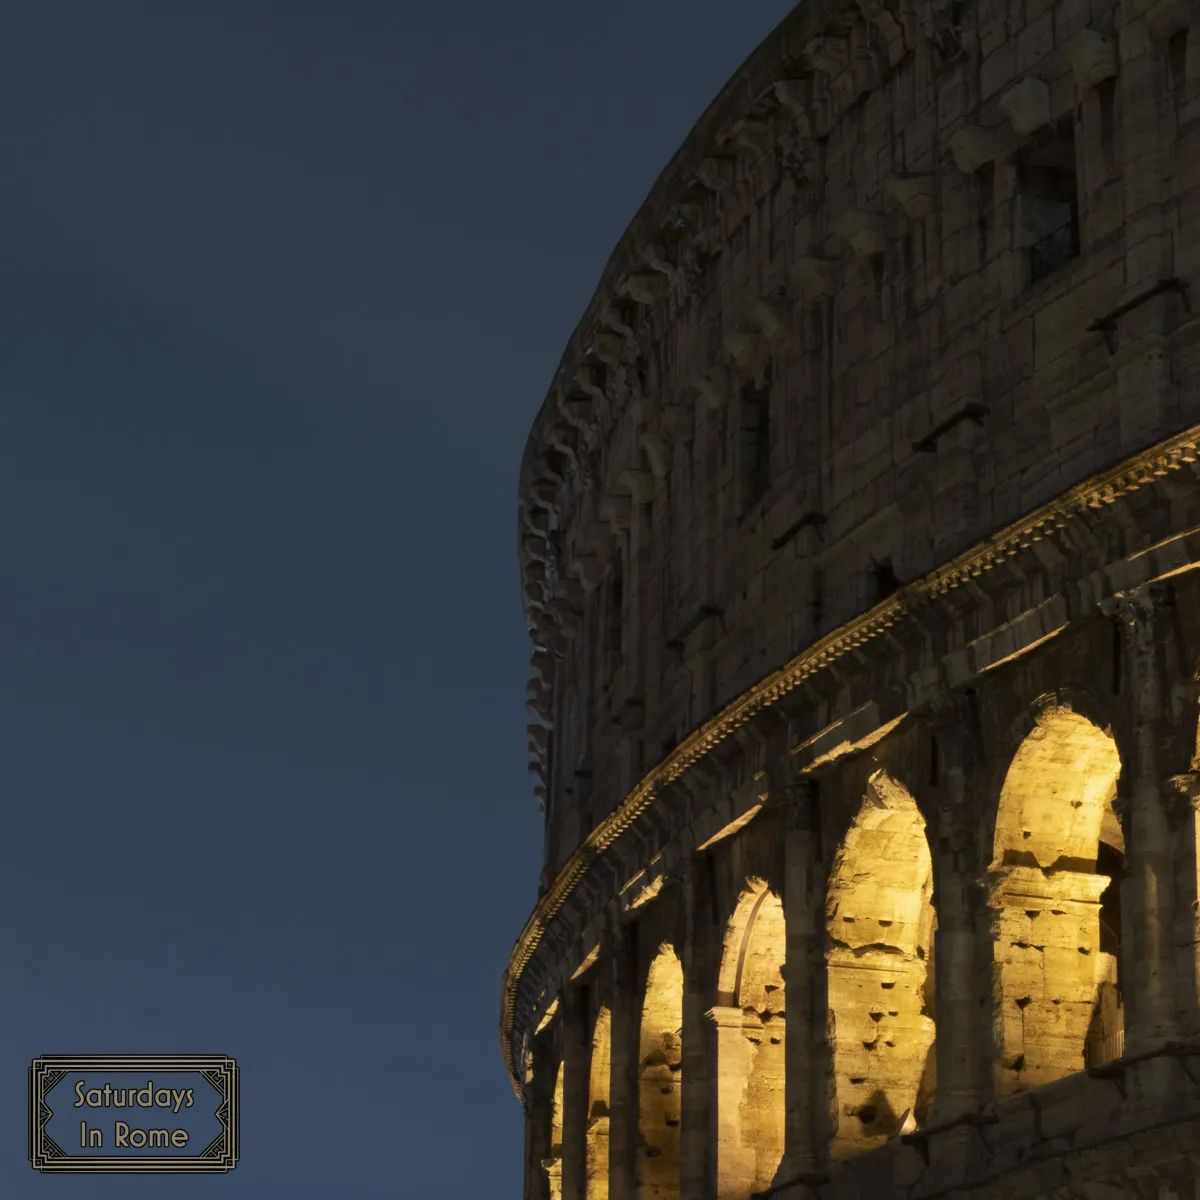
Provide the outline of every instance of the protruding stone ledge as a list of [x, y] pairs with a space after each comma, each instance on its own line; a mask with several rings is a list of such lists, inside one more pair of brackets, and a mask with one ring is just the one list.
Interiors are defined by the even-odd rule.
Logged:
[[1093, 88], [1102, 82], [1117, 75], [1119, 67], [1116, 47], [1110, 38], [1091, 28], [1079, 31], [1064, 44], [1063, 52], [1070, 65], [1078, 87], [1082, 90]]
[[1043, 80], [1030, 77], [1021, 80], [1006, 91], [999, 101], [999, 106], [1018, 135], [1024, 137], [1049, 124], [1051, 119], [1050, 88]]
[[994, 162], [1008, 153], [1012, 146], [1011, 137], [1002, 129], [965, 124], [948, 139], [946, 145], [958, 170], [965, 174], [974, 174], [986, 164]]
[[882, 214], [862, 209], [849, 209], [839, 218], [835, 227], [838, 234], [846, 240], [856, 255], [863, 257], [881, 253], [886, 249], [887, 243], [886, 223]]

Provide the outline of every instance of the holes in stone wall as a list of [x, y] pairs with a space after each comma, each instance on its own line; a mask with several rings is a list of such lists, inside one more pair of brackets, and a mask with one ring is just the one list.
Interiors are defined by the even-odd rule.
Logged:
[[681, 1031], [682, 1027], [683, 975], [681, 964], [671, 945], [664, 944], [651, 965], [647, 979], [641, 1027], [639, 1054], [639, 1144], [637, 1190], [638, 1200], [672, 1200], [679, 1195], [680, 1179]]
[[872, 777], [863, 805], [834, 862], [828, 892], [826, 913], [829, 998], [837, 1108], [834, 1120], [833, 1156], [848, 1157], [925, 1123], [934, 1094], [933, 946], [932, 867], [923, 818], [910, 794], [881, 770]]
[[785, 1076], [785, 992], [782, 971], [786, 948], [783, 909], [779, 898], [762, 880], [752, 879], [747, 883], [726, 932], [718, 985], [718, 1004], [711, 1012], [717, 1027], [718, 1061], [718, 1195], [722, 1197], [746, 1196], [769, 1188], [784, 1150]]
[[1110, 1057], [1124, 1034], [1118, 974], [1120, 923], [1119, 877], [1123, 868], [1124, 840], [1112, 803], [1121, 763], [1112, 736], [1066, 706], [1045, 709], [1013, 758], [1002, 790], [996, 825], [991, 885], [999, 1058], [996, 1065], [997, 1094], [1006, 1095], [1036, 1087], [1081, 1070], [1087, 1062]]

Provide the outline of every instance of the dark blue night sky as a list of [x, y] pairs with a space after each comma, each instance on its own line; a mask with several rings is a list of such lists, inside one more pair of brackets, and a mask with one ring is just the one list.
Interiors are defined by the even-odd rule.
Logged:
[[[3, 217], [0, 359], [0, 1196], [23, 1197], [518, 1197], [523, 1123], [502, 1066], [497, 1031], [500, 973], [536, 895], [542, 835], [523, 753], [528, 655], [516, 569], [516, 479], [525, 436], [564, 346], [624, 225], [709, 99], [791, 5], [787, 0], [412, 5], [399, 0], [10, 0], [0, 18], [0, 211]], [[26, 1068], [35, 1054], [234, 1054], [243, 1066], [242, 1164], [229, 1177], [37, 1176], [26, 1161]]]

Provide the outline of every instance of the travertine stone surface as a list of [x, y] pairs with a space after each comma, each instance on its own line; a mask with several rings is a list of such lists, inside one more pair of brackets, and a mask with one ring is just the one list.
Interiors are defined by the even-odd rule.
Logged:
[[1200, 1187], [1200, 758], [1197, 753], [1200, 658], [1200, 326], [1200, 5], [1178, 0], [805, 0], [737, 72], [659, 179], [616, 249], [552, 381], [522, 462], [518, 542], [532, 651], [527, 741], [547, 838], [540, 899], [505, 974], [501, 1029], [506, 1060], [527, 1113], [527, 1200], [747, 1200], [753, 1194], [833, 1198], [1185, 1196]]

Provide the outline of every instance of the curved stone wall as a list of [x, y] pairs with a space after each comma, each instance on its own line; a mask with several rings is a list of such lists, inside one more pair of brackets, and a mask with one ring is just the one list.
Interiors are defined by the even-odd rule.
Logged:
[[[1194, 814], [1186, 801], [1195, 778], [1196, 556], [1200, 325], [1190, 313], [1200, 221], [1200, 37], [1189, 2], [828, 2], [800, 6], [736, 74], [667, 168], [613, 255], [533, 427], [521, 474], [519, 553], [533, 651], [529, 743], [547, 830], [542, 895], [506, 973], [501, 1026], [506, 1058], [530, 1116], [527, 1196], [744, 1196], [828, 1180], [886, 1191], [1007, 1179], [1047, 1136], [1022, 1126], [1059, 1096], [1100, 1143], [1148, 1123], [1179, 1044], [1200, 1033], [1196, 1009]], [[1119, 1069], [1138, 1085], [1080, 1096], [1134, 1046], [1143, 1059]], [[987, 1156], [970, 1141], [997, 1124]]]

